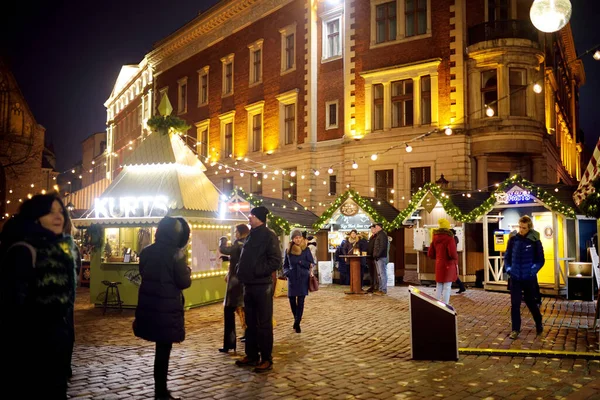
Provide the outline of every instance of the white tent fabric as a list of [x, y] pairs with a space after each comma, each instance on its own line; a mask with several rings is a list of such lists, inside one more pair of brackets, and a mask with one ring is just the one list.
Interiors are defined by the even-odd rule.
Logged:
[[595, 179], [599, 177], [600, 151], [600, 139], [595, 148], [591, 159], [582, 177], [578, 188], [573, 195], [573, 198], [578, 207], [582, 201], [590, 194], [594, 192], [592, 184]]

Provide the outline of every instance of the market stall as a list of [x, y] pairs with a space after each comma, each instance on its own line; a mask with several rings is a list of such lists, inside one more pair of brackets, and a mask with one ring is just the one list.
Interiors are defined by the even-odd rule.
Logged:
[[223, 236], [230, 237], [236, 224], [247, 223], [247, 219], [230, 212], [225, 200], [204, 173], [205, 167], [177, 134], [154, 134], [148, 136], [127, 158], [120, 173], [99, 198], [95, 199], [94, 207], [73, 223], [80, 228], [87, 228], [92, 251], [90, 263], [90, 301], [98, 306], [102, 304], [107, 287], [103, 282], [119, 282], [120, 297], [124, 307], [136, 307], [140, 281], [138, 257], [144, 247], [153, 242], [158, 222], [165, 216], [182, 217], [191, 225], [191, 238], [187, 248], [188, 264], [192, 270], [192, 286], [184, 291], [185, 307], [189, 308], [222, 300], [225, 292], [224, 276], [229, 266], [218, 258], [218, 239]]

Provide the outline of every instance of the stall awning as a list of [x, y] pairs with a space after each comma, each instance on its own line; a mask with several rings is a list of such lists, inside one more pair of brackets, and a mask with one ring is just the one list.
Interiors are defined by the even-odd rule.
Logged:
[[594, 150], [593, 154], [583, 175], [577, 189], [573, 195], [573, 199], [578, 206], [579, 206], [584, 199], [590, 194], [594, 192], [593, 184], [594, 180], [600, 176], [599, 172], [600, 156], [600, 140], [599, 140]]

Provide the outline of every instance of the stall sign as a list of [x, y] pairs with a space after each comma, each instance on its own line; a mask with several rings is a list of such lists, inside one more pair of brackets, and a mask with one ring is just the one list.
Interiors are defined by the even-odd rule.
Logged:
[[359, 230], [368, 230], [372, 222], [369, 216], [363, 213], [358, 213], [351, 216], [341, 214], [335, 221], [335, 224], [338, 225], [340, 230], [350, 230], [354, 229]]
[[96, 218], [123, 218], [138, 217], [165, 216], [168, 212], [168, 198], [165, 196], [141, 196], [139, 197], [124, 197], [116, 198], [110, 197], [96, 198], [94, 208]]
[[227, 207], [230, 212], [249, 212], [251, 208], [250, 203], [246, 202], [227, 202]]
[[498, 203], [505, 204], [510, 204], [531, 203], [534, 201], [534, 197], [529, 191], [525, 190], [518, 188], [520, 189], [512, 189], [507, 192], [496, 193], [495, 196]]

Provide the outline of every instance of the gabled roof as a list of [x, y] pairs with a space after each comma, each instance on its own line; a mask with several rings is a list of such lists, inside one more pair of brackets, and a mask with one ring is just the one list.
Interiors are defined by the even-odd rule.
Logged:
[[110, 96], [109, 99], [119, 94], [121, 91], [127, 84], [140, 70], [139, 65], [124, 65], [122, 66]]
[[295, 201], [272, 198], [255, 195], [254, 197], [260, 201], [261, 201], [262, 205], [268, 208], [270, 212], [274, 215], [287, 220], [292, 227], [312, 228], [312, 226], [316, 221], [318, 217], [313, 213]]

